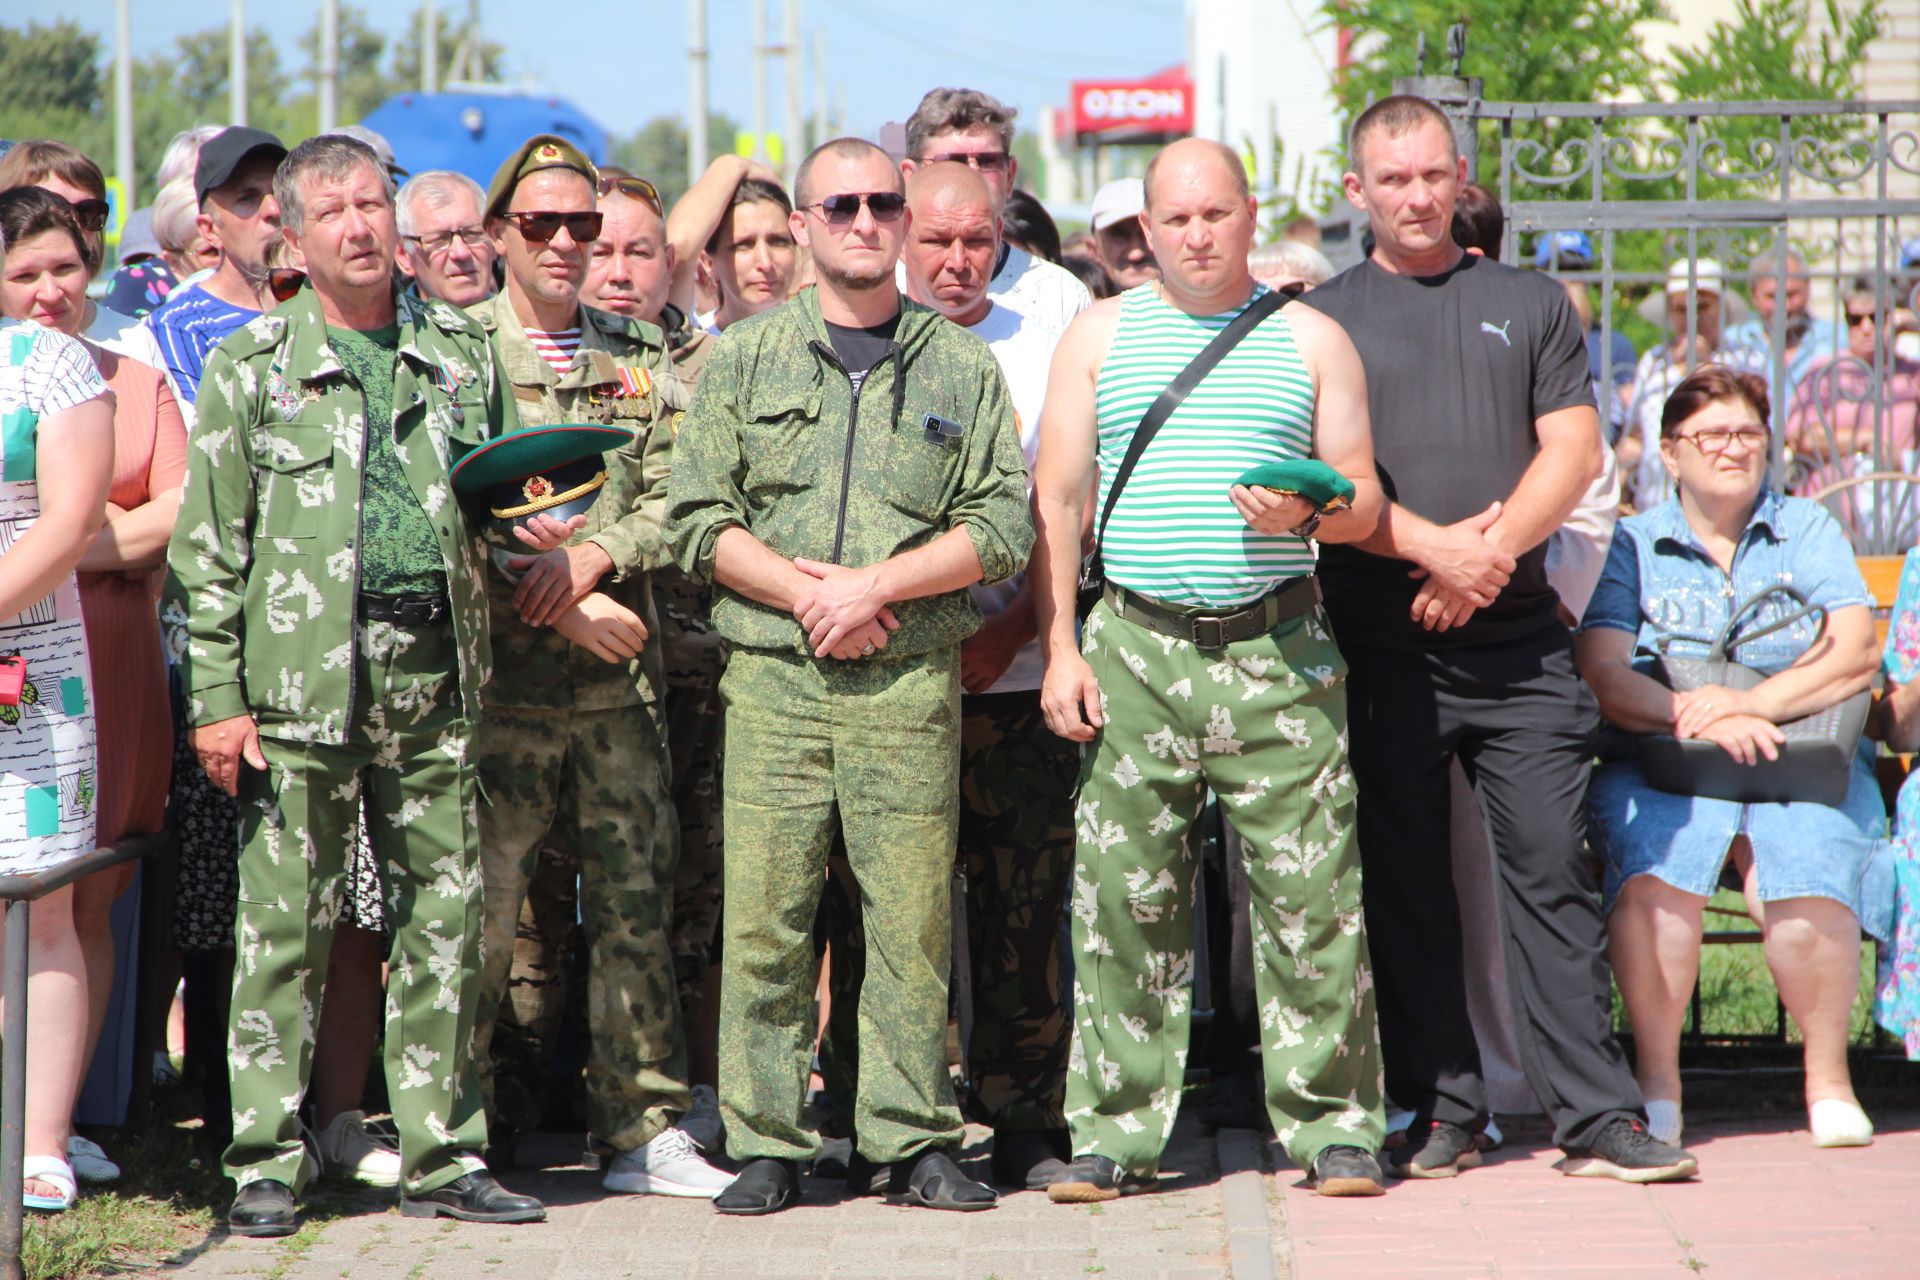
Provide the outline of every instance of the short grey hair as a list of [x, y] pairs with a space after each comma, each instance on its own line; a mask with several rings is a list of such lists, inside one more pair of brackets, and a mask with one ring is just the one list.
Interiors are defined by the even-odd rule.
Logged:
[[223, 131], [224, 125], [202, 125], [176, 133], [167, 145], [156, 174], [156, 185], [164, 186], [178, 178], [192, 179], [200, 150], [205, 142]]
[[196, 218], [198, 211], [191, 174], [173, 178], [160, 187], [151, 207], [151, 227], [155, 240], [166, 252], [179, 253], [186, 251], [197, 234]]
[[997, 134], [1004, 150], [1012, 153], [1017, 109], [1009, 107], [990, 95], [976, 90], [940, 87], [927, 92], [905, 126], [906, 155], [917, 161], [925, 159], [925, 146], [929, 137], [948, 132], [962, 132], [978, 128], [989, 128]]
[[395, 198], [397, 228], [402, 238], [419, 234], [415, 210], [418, 203], [423, 201], [429, 208], [438, 209], [451, 204], [459, 194], [467, 194], [472, 200], [476, 211], [484, 215], [486, 200], [485, 193], [476, 181], [464, 174], [450, 170], [429, 170], [413, 176], [399, 190]]
[[1269, 274], [1283, 273], [1298, 279], [1311, 286], [1321, 285], [1334, 274], [1333, 264], [1319, 250], [1297, 241], [1284, 239], [1255, 249], [1248, 256], [1248, 268], [1257, 277]]
[[304, 224], [304, 183], [313, 178], [339, 182], [363, 164], [380, 177], [382, 189], [391, 193], [387, 172], [375, 151], [365, 143], [349, 137], [329, 134], [313, 137], [301, 143], [282, 160], [273, 177], [273, 193], [280, 208], [282, 226], [297, 235], [302, 232]]
[[1809, 273], [1804, 259], [1795, 251], [1789, 249], [1783, 253], [1776, 250], [1768, 250], [1754, 257], [1751, 261], [1749, 271], [1749, 280], [1778, 279], [1784, 262], [1786, 273], [1789, 279], [1806, 278]]

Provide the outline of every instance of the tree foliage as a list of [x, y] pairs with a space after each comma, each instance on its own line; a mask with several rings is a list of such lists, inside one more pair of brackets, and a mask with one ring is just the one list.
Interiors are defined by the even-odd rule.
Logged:
[[[686, 190], [689, 141], [684, 122], [679, 116], [663, 115], [648, 121], [634, 134], [615, 143], [612, 149], [612, 161], [655, 183], [669, 209]], [[720, 113], [709, 113], [708, 135], [711, 151], [716, 155], [731, 151], [740, 126], [732, 118]]]

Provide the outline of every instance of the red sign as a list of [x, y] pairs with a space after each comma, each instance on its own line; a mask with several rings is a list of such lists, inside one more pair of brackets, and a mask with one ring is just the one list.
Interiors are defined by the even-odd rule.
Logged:
[[1072, 117], [1074, 133], [1084, 135], [1190, 135], [1194, 126], [1193, 85], [1180, 68], [1143, 80], [1074, 81], [1072, 85]]

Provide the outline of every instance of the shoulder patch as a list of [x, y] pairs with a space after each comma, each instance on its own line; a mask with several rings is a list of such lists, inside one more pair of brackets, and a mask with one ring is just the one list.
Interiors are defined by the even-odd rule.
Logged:
[[427, 314], [434, 324], [449, 332], [462, 333], [470, 331], [473, 319], [466, 313], [441, 300], [436, 299], [427, 303]]
[[583, 305], [582, 309], [589, 321], [598, 331], [609, 336], [624, 338], [640, 345], [664, 348], [664, 334], [658, 327], [649, 322], [628, 317]]

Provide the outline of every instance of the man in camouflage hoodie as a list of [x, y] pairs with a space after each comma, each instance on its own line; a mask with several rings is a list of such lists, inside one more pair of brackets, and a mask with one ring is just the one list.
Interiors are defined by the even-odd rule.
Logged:
[[682, 567], [717, 584], [712, 621], [733, 648], [721, 689], [727, 708], [725, 779], [726, 907], [723, 920], [720, 1091], [732, 1155], [747, 1163], [715, 1207], [726, 1213], [772, 1213], [797, 1199], [797, 1163], [820, 1150], [801, 1118], [812, 1040], [812, 928], [836, 822], [866, 903], [870, 955], [859, 1015], [862, 1064], [854, 1127], [860, 1152], [893, 1168], [888, 1191], [903, 1202], [949, 1209], [991, 1208], [994, 1192], [963, 1175], [947, 1153], [962, 1135], [944, 1055], [959, 755], [959, 643], [980, 625], [968, 584], [1003, 581], [1025, 566], [1032, 542], [1024, 466], [1004, 381], [986, 345], [929, 309], [900, 299], [893, 272], [908, 227], [900, 174], [882, 150], [858, 139], [839, 139], [819, 147], [800, 167], [793, 232], [812, 252], [820, 284], [779, 308], [734, 325], [717, 344], [678, 436], [669, 494], [670, 536]]
[[[230, 1055], [234, 1130], [224, 1167], [240, 1186], [228, 1219], [236, 1235], [289, 1235], [297, 1226], [294, 1198], [314, 1171], [296, 1116], [308, 1079], [318, 1007], [364, 789], [371, 789], [371, 843], [387, 879], [392, 942], [385, 1036], [387, 1083], [402, 1153], [402, 1213], [490, 1222], [539, 1221], [543, 1206], [498, 1186], [478, 1156], [487, 1135], [469, 1053], [477, 986], [481, 904], [476, 777], [470, 746], [490, 663], [482, 552], [450, 490], [447, 467], [467, 448], [518, 423], [481, 329], [452, 306], [399, 297], [390, 279], [397, 238], [386, 175], [373, 151], [357, 140], [326, 135], [299, 146], [274, 179], [287, 239], [306, 257], [312, 288], [237, 332], [209, 357], [169, 565], [186, 602], [175, 641], [195, 748], [212, 782], [239, 798], [241, 851]], [[541, 551], [572, 532], [554, 525]]]

